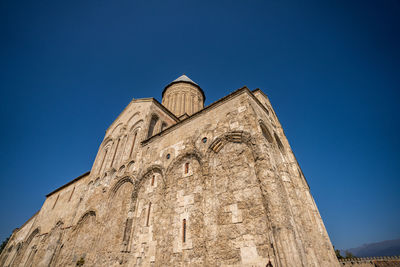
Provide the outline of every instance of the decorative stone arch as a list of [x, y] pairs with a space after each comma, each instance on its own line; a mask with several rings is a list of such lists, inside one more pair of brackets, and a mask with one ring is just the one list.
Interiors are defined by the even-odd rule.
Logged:
[[136, 203], [139, 192], [145, 180], [150, 177], [149, 174], [155, 173], [159, 173], [161, 177], [162, 185], [163, 190], [165, 188], [164, 175], [164, 169], [162, 166], [158, 165], [151, 165], [137, 175], [138, 178], [133, 180], [133, 189], [132, 193], [131, 198], [130, 212], [135, 212], [136, 207]]
[[24, 246], [27, 247], [28, 247], [31, 242], [35, 236], [39, 234], [40, 232], [40, 227], [37, 227], [28, 237], [24, 243]]
[[154, 173], [159, 173], [161, 176], [161, 178], [163, 186], [164, 188], [165, 184], [164, 173], [165, 173], [164, 168], [160, 165], [152, 165], [144, 169], [144, 171], [140, 172], [137, 179], [135, 179], [134, 184], [134, 194], [137, 194], [134, 196], [136, 200], [136, 198], [139, 191], [144, 182], [149, 175], [149, 174]]
[[[97, 155], [95, 160], [95, 164], [93, 165], [96, 170], [97, 167], [97, 171], [95, 172], [99, 173], [101, 170], [108, 154], [111, 150], [112, 145], [114, 141], [114, 139], [110, 137], [107, 137], [102, 143], [100, 146], [99, 151]], [[107, 150], [107, 153], [104, 151]]]
[[138, 129], [140, 129], [144, 121], [141, 118], [140, 120], [136, 122], [131, 126], [130, 125], [129, 132], [132, 133]]
[[51, 230], [53, 230], [59, 227], [61, 227], [65, 224], [64, 223], [61, 219], [59, 219]]
[[91, 209], [93, 210], [89, 210], [84, 213], [80, 218], [76, 224], [74, 228], [74, 231], [78, 230], [82, 224], [84, 224], [89, 218], [93, 216], [95, 218], [96, 218], [96, 214], [95, 210]]
[[259, 121], [258, 119], [259, 125], [261, 129], [261, 131], [264, 137], [269, 143], [273, 143], [273, 137], [269, 128], [265, 123], [263, 120], [259, 119]]
[[142, 128], [143, 120], [138, 120], [140, 121], [135, 122], [128, 130], [126, 142], [125, 141], [124, 153], [127, 153], [127, 158], [129, 159], [132, 157], [133, 153], [136, 150], [133, 148], [137, 147], [139, 134]]
[[129, 119], [126, 124], [128, 126], [132, 125], [134, 121], [134, 119], [138, 117], [140, 115], [140, 111], [136, 112], [129, 118]]
[[[224, 146], [229, 143], [234, 143], [245, 144], [250, 150], [253, 156], [255, 172], [257, 181], [260, 188], [263, 200], [262, 203], [267, 216], [271, 216], [270, 209], [268, 205], [268, 198], [266, 190], [262, 189], [264, 188], [260, 179], [261, 174], [260, 173], [261, 168], [260, 165], [264, 163], [265, 164], [266, 157], [262, 153], [257, 144], [256, 140], [249, 132], [243, 131], [231, 131], [223, 134], [214, 139], [214, 140], [209, 147], [206, 153], [207, 162], [209, 162], [212, 156], [219, 153]], [[269, 231], [272, 233], [269, 237], [269, 242], [272, 244], [276, 244], [276, 239], [273, 233], [273, 228], [270, 221], [267, 217], [267, 223]], [[280, 267], [282, 264], [278, 256], [276, 259]], [[273, 246], [272, 249], [275, 253], [279, 254]], [[209, 171], [209, 169], [206, 170]]]
[[206, 161], [203, 159], [205, 158], [200, 151], [199, 151], [195, 148], [191, 148], [193, 149], [187, 150], [173, 160], [169, 165], [165, 173], [166, 177], [171, 174], [172, 170], [174, 169], [180, 165], [188, 158], [194, 158], [199, 163], [201, 171], [201, 175], [203, 175], [207, 173], [207, 169], [206, 169], [208, 165]]
[[126, 176], [120, 179], [116, 182], [114, 184], [111, 188], [110, 190], [109, 197], [110, 200], [114, 198], [118, 190], [123, 184], [128, 183], [132, 183], [130, 184], [134, 185], [134, 183], [132, 179], [128, 176]]
[[121, 122], [115, 126], [111, 132], [109, 136], [112, 137], [121, 135], [119, 134], [121, 133], [116, 131], [119, 129], [121, 129], [122, 126], [123, 128], [123, 123]]
[[219, 153], [220, 150], [228, 143], [243, 143], [248, 146], [252, 153], [254, 160], [256, 161], [261, 158], [262, 153], [261, 153], [259, 149], [256, 145], [256, 142], [254, 138], [248, 132], [244, 131], [231, 131], [224, 134], [223, 134], [216, 138], [214, 140], [208, 148], [206, 158], [209, 159], [213, 152], [214, 153]]
[[113, 139], [111, 136], [109, 136], [105, 138], [100, 146], [100, 150], [102, 149], [111, 143], [112, 145]]

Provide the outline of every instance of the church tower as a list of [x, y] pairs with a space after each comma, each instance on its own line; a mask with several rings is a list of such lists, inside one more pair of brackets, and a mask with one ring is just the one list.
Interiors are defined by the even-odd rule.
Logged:
[[162, 104], [166, 107], [175, 115], [179, 117], [185, 114], [185, 113], [190, 116], [200, 110], [204, 107], [205, 96], [203, 91], [198, 84], [197, 84], [185, 75], [183, 75], [178, 78], [166, 86], [163, 91], [162, 96]]

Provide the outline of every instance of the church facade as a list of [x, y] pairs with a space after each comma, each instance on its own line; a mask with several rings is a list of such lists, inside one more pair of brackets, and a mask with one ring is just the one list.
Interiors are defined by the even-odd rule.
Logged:
[[0, 266], [272, 266], [276, 267], [293, 266], [340, 266], [305, 178], [285, 136], [283, 130], [267, 96], [259, 88], [252, 91], [245, 87], [237, 90], [204, 108], [205, 94], [198, 84], [183, 75], [165, 87], [161, 104], [153, 98], [133, 99], [107, 130], [90, 171], [48, 194], [42, 208], [22, 226], [14, 231], [7, 245], [0, 256]]

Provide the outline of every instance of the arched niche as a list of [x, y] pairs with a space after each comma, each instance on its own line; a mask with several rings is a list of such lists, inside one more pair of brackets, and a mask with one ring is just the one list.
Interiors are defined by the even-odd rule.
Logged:
[[274, 142], [273, 141], [273, 138], [271, 133], [267, 126], [265, 125], [263, 121], [260, 120], [259, 123], [262, 133], [265, 139], [270, 143]]
[[[263, 159], [254, 139], [249, 133], [242, 131], [235, 131], [226, 133], [214, 139], [207, 152], [208, 174], [205, 180], [206, 193], [205, 198], [209, 204], [205, 206], [204, 212], [205, 216], [204, 220], [208, 222], [205, 229], [207, 243], [208, 265], [222, 264], [247, 265], [257, 265], [270, 259], [275, 262], [273, 258], [274, 252], [271, 246], [271, 230], [265, 200], [256, 168], [258, 160]], [[248, 246], [237, 245], [244, 241]], [[258, 222], [255, 226], [254, 222]]]
[[38, 236], [40, 232], [40, 228], [35, 228], [31, 233], [25, 241], [23, 247], [22, 253], [22, 257], [20, 259], [20, 264], [21, 262], [23, 266], [30, 266], [33, 264], [36, 254], [37, 250], [37, 246], [39, 242], [39, 240]]
[[[164, 197], [164, 187], [163, 168], [157, 165], [151, 165], [140, 172], [134, 183], [134, 191], [132, 195], [133, 204], [132, 213], [132, 223], [130, 244], [128, 246], [128, 250], [134, 255], [138, 255], [133, 260], [133, 264], [143, 265], [145, 266], [153, 264], [158, 265], [162, 265], [162, 262], [154, 263], [158, 236], [163, 234], [160, 232], [154, 233], [159, 230], [159, 216], [164, 210], [162, 206], [160, 206], [160, 202]], [[142, 257], [140, 251], [147, 251]]]
[[120, 123], [114, 127], [109, 136], [113, 138], [114, 138], [120, 135], [124, 128], [123, 125], [124, 127], [123, 123]]
[[64, 224], [60, 219], [51, 230], [44, 238], [42, 244], [44, 245], [37, 251], [36, 256], [37, 262], [36, 260], [35, 265], [40, 266], [57, 266], [57, 259], [62, 245], [63, 227]]
[[148, 130], [147, 134], [147, 138], [150, 138], [155, 132], [156, 125], [159, 120], [159, 117], [157, 115], [153, 114], [152, 115], [149, 122]]
[[96, 253], [97, 249], [98, 239], [101, 233], [99, 224], [96, 219], [96, 211], [92, 210], [88, 210], [81, 216], [74, 227], [73, 227], [65, 238], [59, 252], [57, 259], [57, 266], [75, 266], [77, 262], [81, 257], [85, 259], [85, 265], [91, 266], [95, 266]]
[[127, 251], [127, 245], [129, 244], [130, 234], [132, 223], [131, 215], [132, 211], [132, 194], [134, 189], [133, 180], [129, 177], [123, 177], [114, 183], [111, 188], [108, 199], [106, 214], [102, 220], [108, 223], [107, 225], [103, 230], [100, 243], [105, 244], [114, 244], [111, 246], [103, 247], [105, 253], [114, 253], [122, 251]]
[[185, 251], [193, 250], [199, 252], [192, 256], [191, 261], [195, 262], [200, 265], [206, 265], [205, 233], [204, 208], [205, 201], [204, 194], [204, 178], [203, 165], [204, 161], [201, 153], [194, 149], [185, 151], [175, 159], [171, 163], [166, 171], [165, 178], [165, 189], [163, 197], [159, 205], [161, 211], [157, 216], [157, 222], [154, 227], [154, 233], [159, 238], [157, 251], [162, 251], [157, 258], [163, 258], [164, 261], [176, 266], [185, 264], [183, 257], [173, 257], [173, 255], [184, 255]]

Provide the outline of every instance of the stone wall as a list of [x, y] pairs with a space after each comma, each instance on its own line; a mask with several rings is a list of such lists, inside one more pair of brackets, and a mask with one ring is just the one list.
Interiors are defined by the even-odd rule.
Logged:
[[[9, 244], [0, 257], [1, 266], [74, 266], [82, 259], [85, 266], [265, 266], [269, 262], [276, 266], [339, 266], [328, 236], [304, 177], [267, 97], [259, 91], [251, 92], [245, 87], [216, 102], [190, 117], [178, 122], [177, 118], [153, 99], [133, 100], [107, 131], [93, 165], [91, 172], [50, 194], [35, 218], [14, 233]], [[166, 122], [169, 126], [161, 131], [161, 122]], [[156, 123], [150, 123], [155, 116], [159, 119]], [[22, 244], [17, 253], [16, 244]]]

